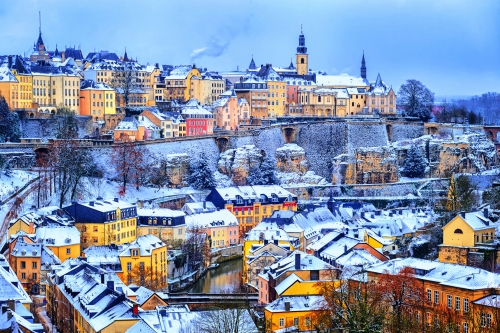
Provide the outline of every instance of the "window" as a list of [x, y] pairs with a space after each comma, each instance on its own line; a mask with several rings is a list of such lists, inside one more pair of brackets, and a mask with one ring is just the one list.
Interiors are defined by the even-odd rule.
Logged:
[[296, 317], [293, 319], [294, 325], [294, 326], [298, 328], [299, 324], [299, 319], [300, 318]]
[[310, 317], [306, 316], [308, 317], [305, 317], [305, 325], [308, 327], [312, 326], [311, 325], [311, 321]]
[[37, 273], [32, 273], [32, 279], [36, 281], [37, 279]]
[[490, 313], [481, 313], [481, 327], [490, 327], [491, 325], [491, 320], [492, 318]]
[[21, 273], [21, 278], [22, 280], [26, 280], [26, 273]]
[[455, 310], [459, 311], [460, 310], [461, 302], [460, 297], [455, 297]]
[[463, 231], [460, 229], [455, 229], [454, 233], [457, 234], [463, 234]]
[[428, 302], [432, 302], [432, 291], [429, 289], [427, 289], [427, 300]]
[[98, 243], [98, 238], [97, 237], [93, 237], [93, 243]]
[[439, 291], [435, 291], [434, 294], [434, 302], [435, 304], [439, 304]]
[[127, 271], [131, 271], [132, 269], [132, 263], [131, 262], [127, 262]]
[[32, 262], [32, 268], [35, 269], [37, 268], [37, 262]]
[[463, 310], [466, 314], [469, 310], [469, 302], [468, 298], [464, 298]]
[[98, 232], [98, 226], [93, 226], [93, 232]]
[[67, 255], [71, 254], [71, 249], [69, 248], [66, 249], [66, 253]]
[[284, 327], [284, 318], [280, 318], [279, 321], [279, 323], [280, 327]]
[[20, 263], [20, 267], [21, 269], [25, 269], [26, 267], [26, 262], [25, 261], [21, 261]]
[[448, 308], [452, 308], [452, 297], [451, 295], [447, 295], [447, 306]]
[[463, 326], [463, 333], [469, 333], [469, 327], [468, 323], [464, 323]]

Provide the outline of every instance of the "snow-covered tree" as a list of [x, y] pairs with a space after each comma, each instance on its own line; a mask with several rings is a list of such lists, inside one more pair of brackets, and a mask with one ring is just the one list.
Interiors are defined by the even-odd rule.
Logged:
[[414, 178], [423, 176], [426, 168], [426, 161], [422, 154], [420, 150], [416, 145], [412, 145], [410, 149], [408, 150], [406, 159], [405, 159], [403, 172], [407, 177]]
[[196, 159], [191, 161], [190, 166], [190, 173], [188, 179], [190, 185], [197, 189], [204, 189], [202, 188], [208, 189], [216, 185], [215, 179], [214, 178], [213, 173], [208, 164], [206, 155], [203, 153]]
[[398, 95], [398, 104], [403, 106], [404, 110], [403, 114], [406, 116], [417, 117], [424, 121], [428, 121], [431, 117], [431, 113], [434, 101], [434, 93], [432, 92], [418, 80], [411, 79], [406, 81], [406, 83], [401, 86]]
[[255, 166], [256, 167], [251, 168], [248, 174], [246, 181], [247, 185], [253, 186], [256, 185], [265, 185], [264, 179], [263, 178], [262, 173], [259, 167]]
[[262, 176], [263, 184], [266, 185], [274, 185], [279, 183], [279, 181], [276, 175], [276, 166], [273, 160], [268, 157], [266, 157], [262, 163], [260, 167], [260, 169]]
[[17, 112], [11, 112], [7, 103], [4, 97], [0, 95], [0, 142], [4, 142], [8, 141], [13, 142], [18, 142], [20, 138], [21, 134], [20, 129], [20, 124]]

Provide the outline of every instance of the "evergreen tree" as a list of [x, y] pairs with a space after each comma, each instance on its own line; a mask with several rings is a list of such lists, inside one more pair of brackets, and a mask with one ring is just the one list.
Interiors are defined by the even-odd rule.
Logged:
[[266, 157], [262, 163], [260, 169], [262, 175], [263, 183], [263, 184], [268, 185], [274, 185], [279, 183], [279, 181], [276, 175], [276, 167], [274, 161], [269, 158], [270, 157]]
[[416, 145], [412, 145], [410, 149], [408, 150], [406, 160], [405, 158], [403, 173], [408, 177], [412, 178], [419, 177], [423, 177], [426, 167], [426, 161], [422, 155], [420, 150]]
[[191, 161], [190, 166], [190, 173], [188, 179], [189, 184], [195, 188], [198, 189], [206, 188], [210, 188], [216, 185], [216, 183], [211, 169], [208, 164], [206, 155], [202, 153], [198, 159]]
[[253, 186], [256, 185], [265, 185], [264, 179], [263, 178], [262, 173], [259, 167], [255, 166], [254, 167], [250, 169], [249, 173], [246, 180], [247, 185]]
[[4, 97], [0, 95], [0, 142], [4, 142], [8, 141], [13, 142], [19, 142], [21, 134], [20, 127], [20, 123], [18, 115], [16, 112], [11, 112], [7, 103]]

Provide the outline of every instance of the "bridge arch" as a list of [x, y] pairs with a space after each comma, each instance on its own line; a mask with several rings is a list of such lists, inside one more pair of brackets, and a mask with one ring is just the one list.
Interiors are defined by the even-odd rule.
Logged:
[[295, 126], [285, 126], [281, 128], [283, 129], [282, 130], [284, 137], [286, 143], [291, 143], [294, 141], [296, 132], [297, 130]]
[[216, 137], [215, 140], [217, 146], [220, 154], [228, 149], [229, 149], [229, 137], [227, 136], [224, 136], [220, 137]]

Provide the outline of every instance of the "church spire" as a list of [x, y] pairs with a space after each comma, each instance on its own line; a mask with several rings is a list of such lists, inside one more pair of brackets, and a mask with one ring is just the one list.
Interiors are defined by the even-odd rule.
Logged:
[[257, 68], [256, 66], [253, 58], [253, 54], [252, 53], [252, 58], [248, 69], [251, 70], [256, 70]]
[[307, 48], [305, 45], [305, 37], [303, 33], [302, 27], [302, 23], [301, 26], [301, 32], [299, 36], [299, 45], [297, 48], [297, 54], [307, 54]]
[[125, 51], [123, 59], [123, 61], [128, 62], [129, 60], [126, 49], [126, 48], [125, 46]]
[[363, 49], [363, 54], [362, 58], [360, 71], [361, 73], [361, 78], [366, 79], [366, 66], [364, 54], [364, 50]]

